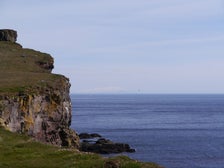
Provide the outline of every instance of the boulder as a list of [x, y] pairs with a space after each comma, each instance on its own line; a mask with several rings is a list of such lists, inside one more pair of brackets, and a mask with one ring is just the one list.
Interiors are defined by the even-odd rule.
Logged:
[[0, 41], [7, 41], [15, 43], [17, 39], [17, 32], [15, 30], [7, 29], [0, 29]]

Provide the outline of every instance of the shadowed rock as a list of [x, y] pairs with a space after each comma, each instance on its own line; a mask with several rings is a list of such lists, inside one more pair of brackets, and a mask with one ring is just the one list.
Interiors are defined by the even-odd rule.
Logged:
[[86, 139], [99, 138], [102, 136], [96, 133], [89, 134], [87, 133], [80, 133], [79, 135], [80, 139]]
[[17, 39], [17, 32], [13, 30], [9, 29], [0, 29], [0, 41], [7, 41], [15, 43]]
[[81, 149], [79, 150], [86, 152], [90, 152], [104, 154], [118, 153], [127, 152], [135, 152], [135, 149], [132, 149], [128, 144], [122, 143], [115, 143], [107, 139], [101, 138], [94, 142], [96, 143], [85, 141], [84, 140], [81, 144]]

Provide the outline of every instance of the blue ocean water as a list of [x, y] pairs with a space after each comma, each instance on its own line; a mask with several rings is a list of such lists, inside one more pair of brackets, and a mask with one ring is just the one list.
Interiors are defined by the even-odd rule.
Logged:
[[137, 150], [136, 153], [127, 154], [132, 158], [144, 161], [155, 162], [167, 168], [224, 168], [224, 95], [71, 95], [73, 108], [72, 128], [79, 132], [98, 133], [113, 141], [127, 143]]

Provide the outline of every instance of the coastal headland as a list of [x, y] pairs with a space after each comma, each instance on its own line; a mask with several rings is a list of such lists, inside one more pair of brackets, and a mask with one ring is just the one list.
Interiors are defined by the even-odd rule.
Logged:
[[[143, 163], [128, 158], [124, 156], [120, 156], [113, 158], [104, 158], [96, 154], [85, 152], [79, 152], [82, 148], [86, 149], [90, 146], [87, 142], [85, 148], [80, 141], [79, 135], [70, 128], [72, 115], [71, 116], [70, 84], [69, 79], [62, 75], [51, 73], [54, 66], [54, 60], [52, 55], [31, 49], [23, 48], [21, 44], [16, 43], [17, 39], [17, 31], [9, 29], [2, 29], [0, 32], [0, 148], [1, 152], [0, 157], [0, 167], [94, 167], [98, 168], [103, 167], [107, 168], [134, 167], [159, 168], [158, 164], [150, 163]], [[103, 145], [112, 148], [121, 146], [133, 153], [134, 150], [125, 144], [117, 144], [105, 139], [99, 139], [94, 147], [98, 149], [98, 147]]]

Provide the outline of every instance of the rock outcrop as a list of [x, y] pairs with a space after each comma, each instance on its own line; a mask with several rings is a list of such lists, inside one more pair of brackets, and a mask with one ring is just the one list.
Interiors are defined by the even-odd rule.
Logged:
[[[60, 146], [79, 148], [79, 138], [75, 131], [70, 129], [71, 119], [71, 102], [69, 94], [70, 86], [69, 79], [61, 75], [52, 74], [51, 71], [53, 68], [53, 58], [48, 54], [42, 53], [38, 51], [27, 49], [23, 49], [20, 45], [15, 43], [17, 35], [16, 31], [10, 30], [1, 30], [0, 33], [0, 109], [0, 125], [13, 132], [19, 132], [31, 136], [38, 141], [39, 141]], [[7, 41], [13, 42], [11, 44]]]
[[17, 39], [17, 32], [13, 30], [9, 29], [0, 29], [0, 41], [7, 41], [15, 43]]
[[132, 149], [128, 144], [122, 143], [115, 143], [107, 139], [101, 138], [97, 140], [98, 141], [85, 140], [81, 143], [80, 150], [86, 152], [90, 152], [102, 154], [106, 154], [121, 153], [126, 152], [131, 153], [135, 152], [135, 149]]
[[82, 141], [80, 146], [80, 150], [86, 152], [90, 152], [102, 154], [109, 154], [127, 152], [131, 153], [135, 152], [135, 149], [132, 149], [129, 144], [121, 143], [116, 143], [110, 140], [104, 138], [103, 139], [101, 135], [95, 133], [91, 134], [86, 133], [82, 133], [78, 135]]

